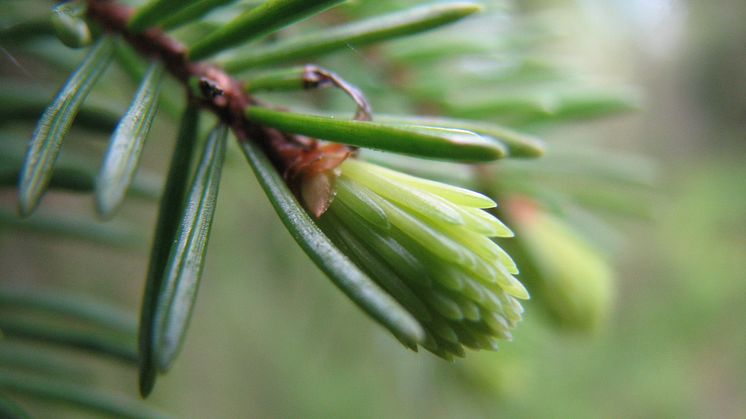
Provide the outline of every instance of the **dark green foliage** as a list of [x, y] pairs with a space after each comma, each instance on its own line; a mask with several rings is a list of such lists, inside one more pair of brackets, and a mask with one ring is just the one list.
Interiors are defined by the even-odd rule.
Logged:
[[85, 60], [75, 73], [71, 76], [42, 116], [30, 143], [19, 185], [19, 212], [26, 217], [31, 214], [38, 204], [52, 176], [53, 167], [65, 136], [71, 125], [80, 107], [97, 80], [109, 64], [113, 53], [113, 42], [110, 38], [106, 37], [98, 41], [88, 54]]
[[[466, 355], [464, 348], [496, 350], [496, 339], [509, 339], [524, 310], [517, 300], [529, 297], [512, 259], [492, 238], [513, 236], [511, 230], [481, 209], [494, 207], [494, 201], [480, 193], [360, 163], [339, 165], [350, 153], [357, 160], [357, 147], [455, 163], [483, 163], [459, 180], [454, 171], [433, 169], [437, 177], [456, 183], [462, 180], [510, 203], [524, 198], [537, 205], [561, 209], [578, 202], [597, 207], [618, 207], [598, 194], [582, 198], [583, 187], [560, 193], [532, 179], [543, 166], [487, 165], [505, 158], [538, 158], [544, 156], [545, 144], [531, 134], [509, 129], [598, 117], [634, 109], [637, 101], [628, 91], [549, 88], [533, 81], [561, 81], [562, 73], [551, 66], [523, 64], [510, 72], [474, 78], [440, 65], [455, 55], [485, 51], [481, 44], [491, 42], [463, 26], [464, 40], [431, 41], [409, 36], [446, 25], [483, 10], [477, 3], [439, 3], [391, 13], [385, 1], [357, 5], [367, 19], [358, 19], [346, 7], [332, 18], [348, 22], [327, 28], [326, 22], [287, 38], [281, 29], [338, 5], [342, 0], [268, 0], [258, 5], [230, 0], [150, 0], [132, 12], [132, 18], [118, 26], [111, 24], [131, 11], [115, 9], [120, 3], [93, 1], [58, 4], [52, 21], [31, 18], [0, 30], [3, 41], [18, 42], [20, 51], [39, 54], [29, 41], [55, 33], [66, 46], [80, 48], [98, 36], [83, 60], [49, 104], [49, 89], [31, 89], [4, 78], [0, 97], [0, 131], [23, 124], [40, 116], [23, 163], [12, 146], [0, 145], [0, 187], [18, 183], [19, 211], [23, 217], [32, 214], [47, 189], [93, 193], [98, 214], [108, 220], [121, 208], [127, 193], [153, 199], [161, 192], [148, 181], [136, 177], [143, 147], [160, 104], [164, 120], [185, 108], [158, 210], [138, 324], [112, 307], [57, 296], [0, 290], [0, 316], [1, 338], [80, 350], [139, 366], [139, 389], [143, 398], [152, 392], [158, 374], [168, 372], [184, 343], [204, 267], [230, 127], [279, 218], [307, 255], [351, 300], [410, 349], [422, 347], [447, 360]], [[64, 383], [50, 367], [41, 377], [0, 370], [0, 416], [26, 414], [5, 392], [75, 405], [119, 417], [161, 417], [136, 403]], [[395, 49], [372, 54], [386, 71], [349, 75], [366, 85], [365, 76], [387, 78], [380, 86], [393, 87], [407, 108], [442, 113], [445, 117], [375, 114], [362, 90], [331, 71], [312, 64], [292, 67], [298, 60], [317, 59], [330, 52], [372, 45], [391, 40]], [[537, 289], [550, 275], [567, 281], [554, 284], [561, 299], [552, 302], [552, 313], [581, 325], [599, 325], [607, 303], [577, 291], [584, 286], [555, 258], [536, 259], [546, 246], [518, 246]], [[143, 245], [142, 231], [126, 223], [97, 224], [78, 216], [38, 214], [24, 221], [0, 208], [0, 227], [123, 246]], [[323, 115], [274, 110], [270, 102], [240, 95], [336, 87], [356, 102], [353, 121], [322, 109]], [[87, 132], [114, 132], [102, 162], [67, 158], [59, 153], [74, 121]], [[139, 86], [124, 116], [115, 112], [113, 81], [101, 86], [107, 107], [84, 102], [113, 57], [125, 75]], [[501, 215], [527, 234], [518, 244], [536, 240], [562, 249], [569, 234], [543, 238], [524, 224], [521, 215], [501, 207]], [[630, 172], [574, 164], [580, 177], [594, 177], [622, 184], [630, 180]], [[307, 137], [351, 146], [336, 165]], [[198, 150], [200, 115], [213, 112], [221, 120]], [[119, 12], [109, 20], [86, 13], [85, 3], [92, 10], [103, 4]], [[275, 161], [289, 146], [305, 147], [291, 163]], [[589, 297], [586, 311], [567, 308], [575, 296]], [[242, 83], [231, 79], [235, 72], [275, 66], [264, 73], [247, 73]], [[0, 367], [19, 359], [20, 349], [8, 347], [9, 358], [0, 358]], [[430, 163], [408, 163], [405, 170], [427, 172]], [[47, 49], [41, 51], [42, 61], [65, 63]], [[565, 171], [550, 163], [544, 167], [549, 178]], [[161, 82], [182, 84], [187, 100], [173, 85], [161, 92]], [[512, 53], [528, 44], [518, 42], [506, 48]], [[187, 39], [184, 47], [164, 37]], [[503, 94], [492, 94], [514, 84], [518, 87]], [[224, 53], [209, 63], [193, 63]], [[380, 89], [370, 88], [381, 104]], [[394, 157], [383, 163], [396, 166]], [[579, 265], [591, 258], [577, 257]]]
[[160, 372], [167, 372], [183, 343], [195, 301], [206, 254], [208, 241], [217, 200], [221, 173], [224, 160], [228, 128], [221, 123], [210, 134], [201, 153], [191, 184], [186, 194], [170, 253], [164, 267], [162, 284], [157, 297], [153, 321], [153, 352], [156, 366]]
[[544, 145], [541, 140], [529, 135], [495, 124], [483, 123], [471, 120], [463, 120], [447, 118], [425, 117], [414, 117], [386, 115], [377, 115], [377, 120], [383, 122], [413, 125], [413, 124], [448, 128], [457, 128], [470, 130], [498, 143], [507, 148], [507, 157], [518, 158], [534, 158], [541, 157], [544, 153]]
[[319, 56], [342, 49], [353, 47], [361, 47], [390, 39], [395, 39], [418, 33], [456, 21], [481, 10], [480, 5], [469, 3], [445, 4], [424, 6], [343, 26], [296, 37], [278, 42], [266, 47], [254, 48], [237, 54], [237, 57], [226, 60], [223, 64], [228, 71], [242, 71], [250, 68], [290, 62], [295, 60]]
[[7, 337], [30, 340], [82, 350], [116, 359], [133, 364], [137, 362], [137, 354], [135, 350], [134, 334], [125, 337], [110, 335], [61, 329], [57, 327], [39, 325], [35, 322], [0, 319], [0, 328]]
[[277, 31], [286, 26], [306, 18], [342, 2], [342, 0], [268, 0], [261, 5], [237, 17], [203, 39], [190, 48], [190, 58], [200, 60], [237, 45]]
[[87, 23], [84, 18], [85, 12], [85, 8], [79, 2], [65, 2], [54, 7], [51, 19], [57, 37], [67, 46], [73, 48], [78, 48], [86, 46], [90, 44], [92, 40], [92, 35]]
[[159, 24], [160, 27], [170, 30], [195, 21], [215, 9], [228, 4], [236, 2], [238, 0], [198, 0], [189, 3], [185, 2], [181, 2], [179, 10], [174, 13], [163, 14], [165, 18]]
[[52, 316], [60, 316], [69, 318], [105, 329], [112, 333], [131, 335], [135, 332], [137, 326], [134, 318], [126, 311], [119, 310], [95, 301], [89, 301], [70, 296], [48, 293], [28, 292], [6, 289], [0, 289], [0, 305], [5, 309], [11, 309], [40, 312]]
[[174, 214], [181, 214], [188, 185], [190, 163], [193, 157], [199, 126], [199, 110], [194, 104], [189, 104], [183, 114], [177, 139], [166, 180], [165, 191], [160, 203], [151, 252], [140, 315], [139, 340], [140, 371], [139, 384], [141, 394], [146, 397], [152, 390], [156, 375], [154, 351], [155, 327], [155, 314], [158, 298], [163, 287], [165, 270], [176, 236], [179, 220]]
[[27, 419], [31, 418], [30, 414], [27, 412], [18, 404], [11, 399], [0, 395], [0, 417], [15, 419]]
[[419, 125], [399, 126], [363, 121], [341, 120], [329, 117], [274, 111], [265, 108], [253, 107], [246, 111], [247, 118], [256, 122], [286, 131], [357, 146], [395, 152], [423, 157], [475, 162], [497, 160], [505, 155], [505, 149], [500, 145], [489, 141], [472, 132], [455, 129], [440, 129]]
[[50, 239], [59, 238], [72, 239], [92, 242], [120, 248], [130, 248], [142, 245], [145, 241], [143, 233], [136, 225], [125, 223], [116, 223], [102, 224], [93, 222], [88, 218], [84, 218], [79, 215], [74, 216], [62, 214], [53, 215], [35, 214], [25, 219], [20, 219], [15, 212], [8, 210], [0, 210], [0, 225], [9, 229], [46, 236]]
[[[40, 115], [48, 108], [51, 97], [49, 88], [28, 84], [20, 84], [11, 79], [0, 81], [3, 86], [3, 94], [0, 98], [0, 126], [13, 123], [26, 122], [37, 122]], [[88, 101], [80, 106], [74, 119], [76, 126], [94, 131], [100, 131], [106, 133], [112, 132], [118, 122], [120, 115], [110, 109], [93, 104]]]
[[[86, 155], [69, 150], [63, 150], [58, 157], [49, 185], [50, 190], [64, 190], [74, 192], [89, 193], [94, 191], [97, 176], [99, 171]], [[0, 187], [17, 187], [23, 166], [25, 147], [21, 140], [4, 137], [0, 142]], [[159, 177], [146, 171], [141, 171], [131, 184], [130, 196], [143, 199], [154, 200], [159, 198], [161, 186]], [[110, 130], [115, 127], [111, 125]]]
[[79, 371], [51, 355], [36, 351], [30, 351], [23, 345], [11, 344], [10, 342], [35, 342], [46, 346], [81, 350], [96, 355], [111, 358], [127, 364], [137, 363], [137, 354], [135, 348], [136, 328], [135, 319], [128, 313], [106, 304], [59, 293], [42, 293], [5, 288], [0, 290], [0, 328], [4, 336], [0, 344], [0, 413], [5, 417], [26, 417], [20, 406], [4, 394], [28, 396], [120, 417], [137, 418], [152, 418], [165, 416], [135, 401], [71, 383], [79, 378]]
[[0, 389], [14, 393], [36, 397], [45, 400], [71, 405], [102, 414], [106, 414], [116, 417], [136, 419], [155, 418], [165, 418], [168, 417], [147, 407], [140, 402], [131, 400], [99, 391], [71, 384], [59, 382], [23, 374], [0, 372]]
[[149, 132], [157, 110], [160, 84], [164, 69], [161, 63], [153, 63], [145, 75], [141, 85], [127, 112], [122, 118], [114, 132], [96, 184], [96, 202], [99, 215], [105, 219], [109, 219], [122, 204], [128, 189], [135, 175], [145, 140]]

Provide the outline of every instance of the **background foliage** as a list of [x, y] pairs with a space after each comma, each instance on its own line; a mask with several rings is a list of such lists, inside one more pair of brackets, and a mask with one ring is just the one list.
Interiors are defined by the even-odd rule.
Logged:
[[[627, 2], [603, 1], [523, 2], [516, 10], [524, 26], [541, 21], [541, 56], [621, 85], [640, 85], [645, 93], [645, 112], [602, 121], [534, 130], [559, 151], [580, 146], [656, 155], [659, 166], [652, 207], [645, 222], [616, 218], [614, 232], [595, 239], [616, 250], [620, 282], [615, 313], [607, 329], [590, 338], [555, 332], [540, 312], [530, 312], [510, 343], [499, 352], [474, 354], [452, 365], [431, 357], [407, 352], [329, 285], [280, 225], [234, 144], [230, 144], [202, 290], [183, 355], [154, 394], [151, 403], [178, 417], [497, 417], [682, 417], [697, 416], [740, 417], [746, 410], [741, 394], [746, 393], [746, 336], [743, 332], [746, 260], [744, 179], [744, 62], [735, 58], [746, 35], [737, 21], [746, 11], [736, 0], [707, 6], [673, 1]], [[128, 200], [121, 217], [98, 234], [107, 239], [118, 233], [134, 245], [119, 250], [62, 235], [50, 238], [8, 221], [15, 204], [14, 190], [1, 190], [0, 259], [3, 283], [95, 295], [128, 310], [138, 306], [155, 207], [141, 200]], [[472, 101], [480, 78], [452, 78], [459, 60], [450, 61], [441, 69], [421, 61], [431, 77], [379, 56], [408, 57], [406, 42], [364, 52], [350, 49], [322, 61], [365, 90], [379, 113], [443, 108], [442, 99]], [[89, 367], [79, 380], [134, 394], [133, 370], [70, 352], [64, 356]], [[13, 63], [12, 46], [3, 44], [2, 73], [26, 79], [30, 95], [36, 85], [58, 85], [68, 72]], [[174, 137], [175, 126], [159, 117], [145, 151], [145, 166], [158, 173]], [[109, 91], [93, 94], [103, 106], [124, 109], [134, 88], [123, 74], [110, 71]], [[309, 101], [348, 113], [348, 99], [334, 91], [326, 95], [264, 96], [275, 103]], [[54, 216], [56, 207], [91, 212], [90, 199], [61, 193], [45, 200], [42, 216]], [[61, 66], [72, 66], [81, 58], [51, 41], [38, 49], [59, 58]], [[439, 35], [445, 38], [482, 31], [494, 22], [477, 20]], [[367, 2], [349, 7], [349, 13], [369, 13], [397, 2]], [[65, 147], [79, 148], [88, 133], [78, 131]], [[553, 179], [559, 189], [573, 186], [567, 175]], [[513, 41], [523, 51], [536, 42], [530, 37]], [[487, 42], [483, 48], [503, 48], [511, 48]], [[466, 62], [467, 69], [489, 64]], [[140, 179], [148, 191], [148, 172]], [[41, 406], [50, 415], [59, 408]], [[2, 5], [17, 6], [19, 2], [5, 0]], [[458, 116], [458, 107], [445, 111]]]

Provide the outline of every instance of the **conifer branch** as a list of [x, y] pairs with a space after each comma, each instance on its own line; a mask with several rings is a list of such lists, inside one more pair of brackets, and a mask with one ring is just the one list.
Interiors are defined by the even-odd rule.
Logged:
[[[289, 167], [309, 155], [318, 155], [321, 150], [317, 142], [304, 137], [299, 137], [254, 123], [245, 117], [246, 109], [259, 103], [246, 90], [242, 82], [234, 78], [217, 65], [199, 61], [193, 61], [189, 58], [187, 48], [158, 28], [154, 28], [141, 32], [132, 31], [128, 25], [134, 11], [130, 7], [114, 2], [103, 0], [87, 0], [89, 17], [101, 25], [106, 32], [120, 36], [143, 56], [162, 62], [166, 70], [183, 85], [191, 101], [214, 114], [230, 127], [239, 142], [254, 141], [266, 152], [281, 174]], [[202, 89], [208, 87], [213, 94], [197, 94], [189, 87], [195, 80]]]

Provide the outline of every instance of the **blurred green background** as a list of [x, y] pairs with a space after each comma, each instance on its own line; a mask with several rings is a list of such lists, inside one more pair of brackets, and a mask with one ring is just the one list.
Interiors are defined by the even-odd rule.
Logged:
[[[509, 8], [512, 13], [551, 23], [551, 41], [542, 51], [556, 61], [617, 84], [637, 86], [644, 97], [643, 111], [618, 117], [536, 130], [549, 146], [587, 144], [651, 157], [658, 167], [655, 185], [649, 193], [649, 217], [643, 220], [615, 219], [614, 265], [619, 275], [614, 315], [604, 331], [590, 337], [557, 332], [529, 302], [524, 321], [499, 353], [473, 353], [451, 365], [426, 353], [407, 351], [345, 298], [308, 260], [281, 225], [233, 143], [224, 175], [201, 291], [184, 351], [171, 372], [160, 380], [151, 403], [181, 418], [287, 417], [454, 418], [744, 417], [746, 413], [746, 79], [746, 4], [741, 1], [623, 0], [530, 1]], [[135, 248], [122, 250], [67, 238], [54, 238], [7, 226], [0, 230], [0, 261], [3, 282], [42, 289], [67, 289], [83, 295], [94, 295], [136, 312], [146, 271], [150, 229], [155, 219], [155, 206], [132, 199], [119, 222], [143, 230]], [[379, 112], [427, 108], [425, 100], [411, 101], [411, 93], [385, 86], [393, 72], [371, 54], [350, 50], [323, 60], [326, 65], [363, 87]], [[80, 378], [135, 396], [136, 371], [69, 353], [71, 358], [91, 365], [92, 376]], [[158, 173], [173, 140], [173, 125], [161, 119], [147, 146], [145, 166]], [[60, 194], [46, 197], [43, 212], [75, 208], [93, 217], [91, 197]], [[483, 19], [461, 23], [447, 33], [501, 23]], [[65, 75], [34, 70], [28, 81], [48, 80], [52, 85]], [[14, 190], [1, 190], [0, 201], [5, 213], [15, 208]], [[350, 5], [373, 9], [413, 3], [387, 2]], [[335, 109], [336, 93], [313, 99]], [[124, 105], [132, 88], [124, 86], [119, 93]], [[1, 66], [13, 66], [9, 56], [4, 57]]]

